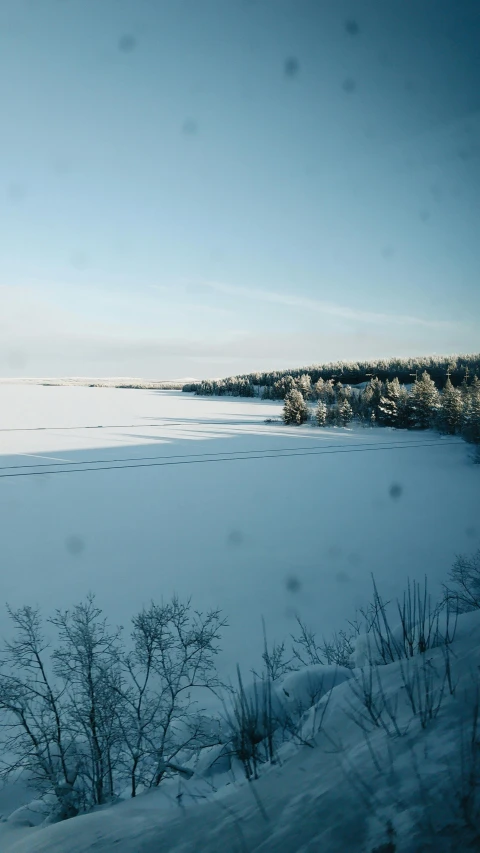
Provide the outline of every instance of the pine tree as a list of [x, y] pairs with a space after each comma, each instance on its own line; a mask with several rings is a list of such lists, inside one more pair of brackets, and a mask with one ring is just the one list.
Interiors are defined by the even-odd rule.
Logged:
[[475, 376], [471, 386], [470, 385], [464, 411], [464, 419], [463, 423], [462, 434], [467, 441], [480, 445], [480, 380]]
[[447, 434], [454, 434], [460, 430], [462, 425], [464, 408], [464, 399], [460, 390], [454, 387], [448, 376], [441, 398], [441, 403], [438, 415], [438, 424], [440, 429]]
[[315, 382], [314, 391], [316, 399], [324, 401], [324, 380], [320, 377], [316, 383]]
[[401, 386], [398, 377], [394, 377], [392, 381], [386, 380], [386, 391], [385, 396], [390, 400], [397, 402], [401, 395]]
[[306, 422], [308, 418], [308, 408], [300, 391], [294, 389], [289, 392], [285, 398], [283, 413], [283, 419], [285, 424], [302, 424]]
[[327, 407], [326, 424], [330, 426], [337, 426], [341, 425], [339, 410], [337, 403]]
[[338, 412], [339, 418], [341, 425], [345, 427], [352, 421], [353, 417], [353, 411], [349, 401], [345, 399], [338, 407]]
[[333, 380], [329, 379], [324, 383], [323, 390], [324, 395], [323, 400], [328, 403], [333, 403], [335, 399], [335, 393]]
[[439, 406], [439, 394], [433, 381], [425, 370], [420, 378], [415, 381], [412, 391], [412, 402], [413, 424], [416, 428], [425, 429], [429, 428], [434, 422]]
[[378, 408], [378, 419], [380, 423], [386, 426], [395, 426], [398, 418], [398, 413], [396, 401], [388, 397], [381, 396]]
[[321, 400], [319, 400], [316, 408], [315, 417], [317, 425], [321, 427], [325, 426], [327, 421], [327, 414], [328, 412], [326, 404]]
[[311, 399], [312, 395], [312, 389], [311, 378], [309, 374], [302, 374], [298, 379], [296, 384], [298, 388], [305, 400]]

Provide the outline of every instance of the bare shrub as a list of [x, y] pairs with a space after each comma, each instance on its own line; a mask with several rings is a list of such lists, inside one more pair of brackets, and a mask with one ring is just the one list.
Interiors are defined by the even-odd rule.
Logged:
[[458, 555], [449, 573], [449, 577], [450, 585], [444, 586], [445, 599], [461, 613], [480, 609], [480, 549], [470, 556], [464, 555]]
[[273, 710], [271, 682], [268, 678], [254, 681], [250, 696], [245, 689], [239, 666], [237, 664], [237, 686], [233, 692], [233, 701], [230, 709], [225, 708], [225, 718], [227, 723], [229, 740], [232, 752], [242, 763], [246, 778], [250, 781], [258, 778], [258, 768], [261, 763], [275, 761], [274, 740], [274, 734], [277, 724]]
[[297, 615], [296, 620], [300, 631], [297, 636], [292, 636], [292, 650], [295, 658], [303, 667], [314, 664], [335, 665], [349, 668], [353, 668], [352, 658], [355, 648], [355, 641], [361, 630], [360, 624], [357, 619], [347, 623], [349, 627], [333, 634], [330, 640], [323, 639], [318, 641], [315, 632], [310, 628]]
[[215, 667], [221, 629], [226, 625], [217, 609], [203, 615], [175, 597], [168, 604], [152, 605], [133, 618], [133, 650], [126, 654], [120, 629], [111, 629], [92, 595], [68, 611], [57, 611], [48, 622], [56, 632], [56, 646], [50, 650], [38, 610], [28, 607], [8, 611], [14, 630], [13, 639], [4, 645], [0, 665], [0, 709], [4, 712], [2, 728], [3, 759], [0, 774], [4, 778], [23, 772], [41, 796], [55, 797], [54, 817], [63, 819], [114, 800], [129, 780], [133, 797], [141, 787], [158, 785], [167, 774], [189, 774], [177, 756], [220, 741], [215, 723], [204, 718], [194, 695], [206, 690], [215, 691], [221, 686]]
[[360, 669], [359, 674], [355, 673], [350, 682], [350, 685], [354, 700], [347, 700], [348, 710], [344, 709], [347, 716], [368, 736], [374, 728], [382, 728], [389, 737], [404, 736], [408, 729], [408, 725], [400, 725], [398, 718], [398, 694], [391, 698], [386, 695], [381, 678], [379, 667], [368, 666]]
[[[385, 664], [411, 657], [417, 654], [424, 654], [428, 649], [453, 642], [455, 633], [457, 612], [447, 600], [433, 606], [428, 591], [428, 584], [426, 576], [422, 587], [417, 581], [409, 582], [401, 603], [397, 600], [397, 609], [400, 621], [398, 629], [394, 631], [391, 627], [388, 607], [390, 603], [383, 600], [378, 590], [374, 577], [372, 575], [373, 591], [373, 599], [366, 611], [362, 611], [367, 627], [368, 638], [371, 638], [369, 652], [372, 661], [376, 656]], [[445, 625], [440, 630], [440, 616], [445, 607], [444, 617]]]

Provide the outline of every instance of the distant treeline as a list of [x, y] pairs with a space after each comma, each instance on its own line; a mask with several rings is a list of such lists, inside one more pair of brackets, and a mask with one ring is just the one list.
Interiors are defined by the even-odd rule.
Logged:
[[219, 380], [207, 380], [183, 385], [183, 391], [196, 393], [198, 395], [228, 395], [249, 397], [261, 396], [267, 399], [284, 399], [291, 388], [291, 379], [296, 380], [307, 375], [314, 386], [319, 380], [340, 382], [344, 385], [356, 385], [370, 381], [374, 376], [382, 382], [391, 381], [396, 377], [402, 385], [412, 384], [417, 376], [426, 370], [438, 389], [444, 387], [448, 374], [454, 387], [459, 386], [467, 376], [480, 375], [480, 353], [467, 355], [429, 356], [413, 358], [394, 358], [355, 362], [336, 362], [278, 371], [260, 372], [239, 375]]

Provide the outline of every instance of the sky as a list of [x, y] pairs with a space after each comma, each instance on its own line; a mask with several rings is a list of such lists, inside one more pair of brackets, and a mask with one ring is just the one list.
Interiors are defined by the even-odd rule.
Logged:
[[475, 0], [223, 0], [0, 0], [0, 376], [125, 376], [153, 379], [201, 378], [345, 359], [479, 351], [480, 303], [480, 4]]

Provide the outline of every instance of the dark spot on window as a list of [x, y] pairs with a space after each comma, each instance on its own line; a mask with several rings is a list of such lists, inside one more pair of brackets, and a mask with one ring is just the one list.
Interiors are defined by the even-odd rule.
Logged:
[[134, 36], [130, 34], [125, 34], [120, 37], [118, 44], [118, 47], [120, 51], [127, 53], [132, 52], [136, 47], [136, 40]]
[[194, 119], [190, 118], [184, 121], [182, 125], [182, 133], [189, 136], [193, 136], [197, 134], [198, 130], [198, 123]]
[[395, 250], [394, 250], [393, 246], [389, 245], [385, 245], [382, 249], [381, 253], [383, 258], [388, 259], [386, 260], [393, 258]]
[[80, 555], [83, 551], [85, 547], [84, 539], [80, 535], [72, 534], [67, 537], [65, 542], [65, 546], [68, 552], [74, 556]]
[[285, 60], [284, 67], [284, 72], [286, 76], [290, 78], [294, 78], [298, 74], [300, 66], [298, 60], [294, 57], [290, 57]]
[[474, 537], [476, 534], [476, 529], [474, 525], [469, 525], [465, 530], [466, 535], [470, 537]]
[[347, 33], [351, 36], [355, 36], [359, 34], [360, 29], [357, 21], [353, 19], [350, 19], [345, 22], [345, 29]]
[[342, 86], [344, 91], [348, 94], [350, 94], [354, 92], [356, 88], [356, 83], [354, 79], [350, 77], [347, 77], [343, 82]]
[[298, 593], [301, 587], [301, 582], [296, 576], [292, 575], [287, 578], [285, 583], [287, 591], [293, 594]]
[[341, 571], [336, 573], [335, 578], [337, 582], [342, 583], [346, 583], [350, 582], [350, 577], [345, 571]]
[[352, 565], [358, 565], [361, 561], [361, 555], [355, 552], [350, 553], [347, 558], [349, 563]]
[[419, 215], [421, 220], [424, 222], [428, 221], [430, 217], [430, 212], [426, 209], [421, 209]]
[[244, 540], [244, 536], [241, 530], [234, 529], [228, 533], [227, 538], [227, 544], [232, 547], [238, 547], [242, 545]]
[[398, 500], [402, 494], [403, 490], [403, 488], [400, 484], [396, 483], [394, 483], [390, 486], [389, 493], [390, 497], [394, 500]]

